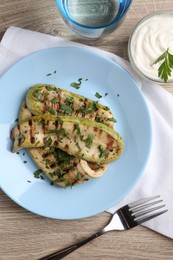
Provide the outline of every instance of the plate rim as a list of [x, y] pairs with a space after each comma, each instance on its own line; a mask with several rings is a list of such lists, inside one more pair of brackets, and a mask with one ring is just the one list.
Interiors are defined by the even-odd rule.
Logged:
[[[92, 47], [87, 48], [75, 46], [58, 46], [60, 47], [43, 48], [45, 49], [38, 50], [31, 53], [23, 57], [13, 64], [0, 76], [0, 80], [2, 80], [16, 65], [25, 61], [28, 59], [48, 51], [53, 51], [59, 49], [68, 49], [80, 51], [104, 60], [110, 63], [114, 66], [116, 66], [124, 72], [133, 82], [138, 93], [143, 101], [147, 115], [148, 119], [147, 120], [149, 124], [148, 126], [149, 128], [150, 135], [150, 139], [148, 143], [148, 149], [147, 154], [145, 158], [145, 160], [137, 176], [133, 181], [127, 190], [122, 194], [119, 197], [118, 201], [114, 202], [111, 199], [111, 202], [105, 208], [105, 206], [99, 211], [94, 212], [85, 216], [75, 217], [58, 217], [51, 217], [50, 215], [46, 214], [42, 214], [38, 212], [31, 210], [29, 207], [23, 206], [23, 204], [15, 198], [9, 194], [9, 192], [2, 188], [1, 184], [0, 182], [0, 187], [4, 193], [18, 205], [30, 212], [43, 217], [46, 217], [54, 219], [65, 220], [70, 220], [81, 219], [91, 217], [101, 213], [107, 210], [117, 204], [131, 191], [135, 188], [135, 186], [141, 177], [145, 169], [150, 156], [152, 143], [152, 123], [150, 111], [146, 100], [133, 75], [120, 64], [116, 61], [114, 61], [108, 57], [93, 51]], [[0, 125], [2, 124], [0, 121]]]

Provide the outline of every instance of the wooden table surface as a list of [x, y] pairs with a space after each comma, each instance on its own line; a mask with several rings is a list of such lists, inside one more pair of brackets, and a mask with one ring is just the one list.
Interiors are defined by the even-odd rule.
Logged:
[[[74, 242], [87, 237], [105, 225], [109, 217], [109, 213], [104, 212], [96, 216], [85, 219], [70, 221], [54, 220], [35, 215], [27, 211], [16, 204], [0, 190], [0, 260], [9, 260], [13, 259], [18, 260], [28, 260], [37, 259], [62, 248], [69, 245]], [[80, 38], [68, 29], [62, 20], [59, 14], [54, 0], [0, 0], [0, 36], [1, 38], [8, 27], [12, 25], [45, 33], [61, 37], [93, 46], [112, 52], [122, 57], [127, 59], [127, 45], [129, 36], [137, 22], [146, 15], [157, 10], [173, 10], [173, 0], [134, 0], [126, 19], [119, 29], [103, 39], [89, 41]], [[129, 259], [133, 260], [138, 259], [145, 259], [150, 260], [155, 259], [159, 260], [173, 259], [173, 240], [169, 239], [146, 228], [139, 226], [128, 232], [112, 232], [100, 237], [72, 253], [65, 259], [74, 259], [81, 260], [88, 259], [111, 260], [116, 259], [120, 260]], [[167, 90], [173, 94], [173, 86], [166, 86]]]

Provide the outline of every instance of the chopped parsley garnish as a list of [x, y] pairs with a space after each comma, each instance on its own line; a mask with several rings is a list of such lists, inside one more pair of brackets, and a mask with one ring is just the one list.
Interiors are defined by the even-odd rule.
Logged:
[[23, 163], [27, 163], [27, 161], [23, 161]]
[[41, 141], [37, 141], [35, 145], [36, 146], [38, 146], [40, 142]]
[[51, 76], [53, 74], [49, 73], [45, 76]]
[[109, 93], [105, 93], [104, 97], [105, 95], [105, 98], [108, 94]]
[[103, 123], [104, 121], [104, 119], [99, 116], [96, 116], [95, 119], [96, 123], [97, 122]]
[[54, 103], [58, 103], [59, 101], [59, 99], [55, 97], [53, 98], [52, 98], [51, 102]]
[[69, 85], [72, 87], [76, 89], [79, 89], [82, 83], [82, 78], [79, 78], [77, 83], [75, 82], [73, 82]]
[[113, 118], [107, 118], [107, 121], [111, 121], [115, 123], [117, 122], [115, 118], [111, 117]]
[[90, 133], [86, 139], [85, 138], [85, 143], [87, 148], [90, 148], [93, 142], [94, 136], [91, 134]]
[[69, 106], [74, 103], [74, 98], [69, 96], [65, 95], [66, 97], [65, 101], [64, 99], [65, 104]]
[[90, 103], [90, 108], [94, 110], [93, 111], [99, 110], [98, 109], [98, 101], [92, 101], [94, 102]]
[[[39, 169], [37, 170], [33, 173], [35, 178], [41, 178], [40, 173], [41, 175], [42, 171], [43, 170]], [[42, 177], [43, 177], [43, 176], [42, 175]]]
[[55, 110], [53, 108], [49, 107], [45, 110], [48, 110], [46, 111], [53, 115], [55, 115]]
[[52, 144], [52, 140], [51, 137], [45, 140], [45, 147], [47, 147], [51, 145]]
[[48, 85], [46, 85], [45, 88], [49, 91], [55, 91], [57, 94], [60, 90], [54, 86]]
[[103, 109], [106, 111], [109, 111], [110, 110], [109, 107], [105, 106], [104, 107]]
[[79, 172], [77, 172], [77, 178], [79, 181], [82, 177], [81, 173]]
[[99, 99], [102, 98], [102, 94], [101, 96], [97, 91], [95, 94], [95, 97]]
[[60, 106], [60, 109], [64, 110], [67, 114], [71, 113], [73, 111], [71, 107], [67, 105], [63, 104]]
[[41, 90], [40, 89], [36, 89], [35, 91], [34, 89], [33, 96], [37, 102], [39, 99], [40, 92]]
[[[75, 123], [74, 128], [77, 132], [77, 134], [80, 138], [81, 141], [83, 141], [83, 135], [81, 133], [79, 124], [76, 124]], [[76, 144], [78, 144], [77, 142]]]
[[102, 147], [104, 146], [100, 145], [98, 147], [99, 153], [100, 151], [99, 158], [101, 158], [107, 157], [107, 151]]
[[54, 183], [58, 183], [66, 181], [65, 180], [65, 178], [61, 177], [60, 178], [56, 178], [54, 181]]
[[[58, 140], [61, 140], [62, 138], [67, 136], [68, 134], [65, 130], [64, 128], [59, 128], [61, 129], [57, 129], [49, 130], [45, 133], [50, 134], [54, 134], [58, 135]], [[50, 139], [49, 137], [48, 141]]]
[[60, 162], [67, 163], [68, 164], [69, 163], [72, 158], [73, 160], [73, 156], [71, 156], [65, 152], [59, 149], [55, 149], [54, 153], [54, 157]]
[[63, 123], [63, 119], [62, 121], [61, 117], [58, 116], [57, 119], [58, 122], [62, 124]]
[[38, 125], [44, 126], [45, 125], [45, 121], [46, 120], [42, 119], [38, 122]]
[[90, 108], [91, 109], [87, 109], [82, 106], [76, 110], [79, 112], [81, 112], [85, 114], [85, 115], [95, 112]]

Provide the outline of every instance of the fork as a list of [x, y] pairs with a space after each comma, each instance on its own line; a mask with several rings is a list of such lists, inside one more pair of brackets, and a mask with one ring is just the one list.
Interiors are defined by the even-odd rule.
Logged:
[[72, 245], [59, 251], [42, 258], [39, 260], [49, 260], [47, 259], [56, 260], [61, 259], [75, 250], [90, 241], [110, 231], [121, 231], [128, 230], [147, 221], [160, 215], [168, 211], [169, 210], [158, 210], [164, 207], [166, 206], [160, 203], [164, 201], [160, 199], [156, 200], [161, 196], [157, 195], [159, 196], [155, 196], [139, 200], [124, 206], [116, 211], [112, 216], [107, 225], [102, 229], [96, 233], [87, 238]]

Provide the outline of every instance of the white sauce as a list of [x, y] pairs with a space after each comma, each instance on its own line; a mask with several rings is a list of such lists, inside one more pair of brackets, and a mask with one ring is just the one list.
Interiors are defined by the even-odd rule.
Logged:
[[[159, 56], [169, 48], [169, 52], [173, 55], [173, 13], [157, 13], [152, 16], [147, 18], [141, 23], [137, 27], [134, 32], [131, 39], [131, 54], [135, 64], [138, 69], [145, 75], [149, 78], [156, 80], [159, 80], [158, 75], [158, 69], [160, 65], [163, 61], [154, 65], [153, 64]], [[169, 80], [173, 80], [173, 72], [169, 79]]]

